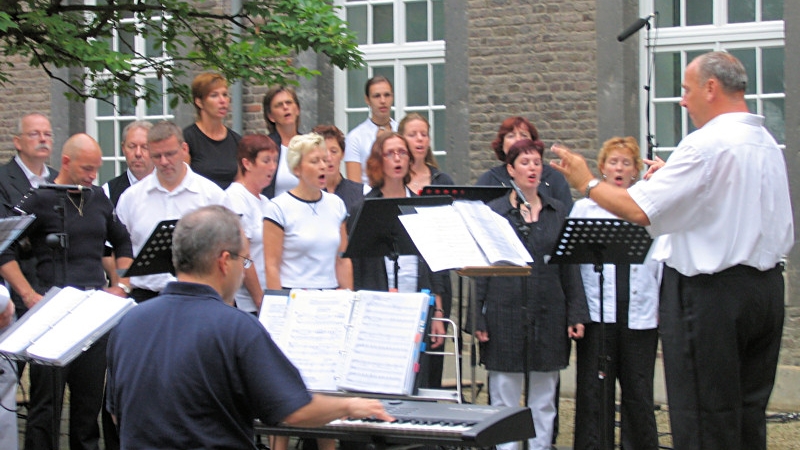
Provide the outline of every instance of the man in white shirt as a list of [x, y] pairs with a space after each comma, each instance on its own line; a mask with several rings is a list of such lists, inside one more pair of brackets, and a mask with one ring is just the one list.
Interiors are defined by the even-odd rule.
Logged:
[[355, 182], [360, 182], [367, 186], [369, 185], [366, 163], [378, 133], [386, 131], [397, 131], [398, 123], [391, 116], [391, 110], [393, 103], [393, 87], [391, 83], [386, 77], [378, 75], [367, 80], [365, 87], [365, 102], [368, 106], [370, 117], [350, 131], [346, 136], [344, 157], [346, 177]]
[[765, 411], [773, 385], [778, 361], [784, 314], [783, 259], [794, 243], [793, 220], [784, 155], [763, 125], [764, 117], [749, 114], [744, 96], [747, 79], [745, 68], [738, 60], [726, 52], [712, 52], [697, 57], [686, 67], [681, 105], [685, 107], [698, 130], [683, 139], [668, 161], [646, 161], [651, 166], [643, 181], [626, 190], [594, 179], [583, 158], [560, 145], [552, 148], [561, 160], [550, 164], [565, 175], [570, 183], [611, 213], [647, 227], [651, 235], [660, 237], [653, 252], [654, 258], [665, 263], [659, 315], [673, 442], [676, 449], [766, 449]]
[[[188, 158], [188, 147], [183, 138], [181, 129], [172, 122], [164, 121], [153, 126], [148, 133], [148, 146], [150, 157], [155, 167], [155, 171], [125, 191], [120, 197], [116, 210], [119, 218], [127, 227], [130, 232], [134, 253], [138, 254], [158, 223], [165, 220], [180, 219], [183, 215], [200, 207], [215, 204], [220, 205], [224, 203], [224, 191], [214, 183], [192, 171], [185, 162]], [[147, 300], [157, 295], [174, 277], [168, 273], [131, 277], [131, 289], [130, 296], [138, 302]]]

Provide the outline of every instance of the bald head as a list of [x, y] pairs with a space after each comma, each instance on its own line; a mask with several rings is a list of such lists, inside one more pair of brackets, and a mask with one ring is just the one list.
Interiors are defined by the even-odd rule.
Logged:
[[84, 133], [80, 133], [70, 137], [65, 143], [62, 149], [61, 161], [62, 165], [61, 171], [55, 181], [59, 184], [70, 184], [81, 185], [87, 187], [91, 186], [96, 177], [98, 172], [102, 165], [102, 151], [98, 143], [90, 136]]

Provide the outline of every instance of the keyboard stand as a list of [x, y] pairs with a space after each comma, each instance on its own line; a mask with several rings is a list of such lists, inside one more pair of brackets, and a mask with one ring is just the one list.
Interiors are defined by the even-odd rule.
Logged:
[[[440, 335], [436, 335], [432, 334], [433, 337], [442, 337], [445, 341], [442, 347], [436, 350], [426, 350], [425, 353], [429, 355], [439, 355], [445, 357], [455, 357], [454, 367], [456, 382], [456, 390], [446, 389], [418, 388], [416, 395], [410, 397], [415, 400], [445, 401], [462, 403], [462, 390], [460, 365], [458, 362], [459, 340], [459, 329], [457, 324], [452, 320], [445, 318], [431, 318], [434, 320], [443, 322], [453, 331]], [[451, 351], [446, 349], [448, 341], [452, 341], [453, 346]]]

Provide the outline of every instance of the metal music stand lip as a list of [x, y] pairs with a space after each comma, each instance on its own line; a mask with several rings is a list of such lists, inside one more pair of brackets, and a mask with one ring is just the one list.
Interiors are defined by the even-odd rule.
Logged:
[[398, 218], [401, 214], [414, 213], [414, 207], [440, 206], [452, 204], [452, 196], [424, 196], [393, 198], [366, 198], [354, 219], [350, 230], [347, 248], [343, 256], [349, 258], [407, 255], [419, 255], [417, 248]]
[[605, 326], [603, 306], [604, 302], [603, 291], [604, 280], [603, 271], [603, 264], [626, 265], [643, 263], [653, 241], [644, 227], [620, 219], [602, 218], [570, 218], [565, 219], [558, 239], [552, 251], [548, 264], [592, 264], [599, 277], [600, 346], [598, 378], [602, 381], [602, 414], [601, 430], [602, 446], [605, 446], [608, 439], [606, 425], [608, 396], [606, 391], [608, 380], [606, 374], [606, 369], [609, 359], [605, 347]]
[[5, 251], [13, 242], [17, 240], [36, 218], [32, 213], [31, 215], [15, 216], [0, 218], [0, 252]]
[[421, 196], [442, 195], [449, 195], [455, 200], [479, 200], [485, 203], [508, 194], [512, 188], [503, 186], [478, 186], [456, 185], [432, 185], [422, 188]]
[[175, 269], [172, 262], [172, 236], [178, 219], [172, 219], [159, 222], [132, 263], [129, 268], [122, 276], [125, 277], [149, 275], [164, 273], [170, 273], [175, 276]]

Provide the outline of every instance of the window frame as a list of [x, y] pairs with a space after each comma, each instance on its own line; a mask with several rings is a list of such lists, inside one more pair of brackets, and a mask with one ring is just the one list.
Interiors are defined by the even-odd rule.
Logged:
[[[685, 68], [688, 63], [685, 53], [700, 50], [716, 51], [721, 50], [755, 49], [757, 66], [755, 71], [757, 79], [749, 82], [756, 83], [757, 89], [755, 94], [747, 94], [744, 99], [756, 101], [758, 110], [750, 112], [762, 115], [762, 99], [785, 98], [785, 92], [765, 94], [761, 92], [761, 49], [779, 47], [785, 48], [784, 20], [738, 23], [727, 23], [727, 0], [713, 0], [712, 25], [678, 26], [659, 28], [653, 27], [648, 40], [648, 33], [638, 33], [639, 44], [646, 50], [639, 53], [639, 75], [642, 87], [651, 83], [650, 90], [652, 96], [640, 95], [640, 111], [648, 111], [648, 100], [652, 118], [651, 129], [646, 128], [648, 119], [645, 114], [641, 114], [640, 131], [640, 142], [646, 143], [648, 134], [652, 132], [655, 146], [654, 155], [671, 153], [676, 147], [658, 146], [657, 126], [655, 114], [656, 104], [679, 102], [681, 97], [655, 97], [657, 79], [654, 72], [652, 80], [648, 80], [649, 60], [648, 49], [654, 58], [657, 53], [668, 52], [681, 52], [680, 80], [683, 80]], [[685, 108], [681, 108], [681, 139], [690, 132], [690, 120]], [[640, 0], [640, 12], [644, 16], [654, 13], [654, 0]], [[685, 0], [681, 0], [681, 24], [685, 23]], [[756, 20], [761, 18], [760, 0], [757, 1]], [[642, 145], [643, 156], [646, 152], [646, 145]], [[781, 143], [779, 147], [784, 148], [786, 143]]]
[[[148, 115], [148, 106], [144, 100], [137, 100], [133, 109], [133, 114], [122, 114], [119, 108], [120, 102], [120, 97], [115, 95], [111, 103], [112, 115], [101, 116], [99, 112], [103, 100], [93, 99], [87, 99], [84, 110], [84, 114], [86, 133], [101, 143], [100, 124], [111, 122], [113, 126], [113, 148], [101, 147], [103, 154], [103, 166], [94, 183], [102, 184], [123, 173], [127, 168], [126, 160], [121, 145], [122, 138], [121, 134], [124, 127], [127, 123], [137, 120], [145, 120], [153, 122], [164, 120], [174, 120], [175, 112], [169, 106], [169, 97], [166, 93], [166, 87], [163, 83], [161, 87], [163, 95], [159, 100], [161, 104], [161, 114]], [[148, 80], [159, 78], [155, 70], [149, 70], [135, 77], [136, 85], [143, 90]], [[134, 38], [134, 54], [147, 54], [146, 39], [138, 33]], [[119, 50], [119, 31], [114, 29], [111, 44], [115, 50]], [[114, 175], [107, 179], [103, 176], [109, 162], [112, 166]], [[119, 20], [123, 23], [139, 23], [136, 15]], [[96, 0], [87, 0], [87, 4], [97, 4]], [[166, 80], [161, 78], [162, 83]]]
[[[424, 65], [445, 64], [445, 40], [433, 40], [433, 25], [432, 4], [428, 2], [428, 34], [431, 40], [425, 41], [406, 42], [406, 16], [405, 9], [406, 0], [358, 0], [352, 1], [336, 0], [335, 5], [339, 8], [338, 13], [342, 19], [346, 20], [346, 6], [393, 4], [393, 23], [394, 43], [368, 44], [360, 45], [359, 49], [363, 52], [368, 78], [373, 75], [373, 67], [393, 67], [394, 103], [391, 116], [398, 121], [409, 112], [422, 112], [431, 120], [435, 111], [446, 111], [446, 105], [433, 104], [433, 93], [428, 91], [429, 104], [425, 106], [410, 106], [406, 104], [407, 90], [405, 67], [411, 65]], [[334, 72], [334, 122], [345, 134], [349, 131], [348, 122], [348, 114], [363, 113], [362, 121], [367, 119], [369, 112], [367, 105], [363, 102], [356, 106], [348, 105], [347, 71], [336, 68]], [[433, 125], [431, 131], [431, 143], [435, 155], [441, 157], [446, 155], [445, 148], [437, 149], [434, 144], [436, 139]], [[372, 38], [372, 13], [368, 8], [367, 21], [368, 43]], [[363, 85], [358, 96], [363, 99]], [[432, 73], [429, 69], [428, 77], [432, 81]], [[435, 89], [431, 81], [429, 90]]]

